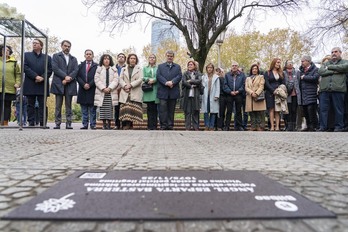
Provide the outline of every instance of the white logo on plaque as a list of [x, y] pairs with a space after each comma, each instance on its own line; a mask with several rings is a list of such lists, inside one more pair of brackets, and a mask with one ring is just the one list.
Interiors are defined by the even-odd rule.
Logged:
[[68, 198], [74, 195], [74, 193], [71, 193], [59, 199], [51, 198], [48, 200], [46, 200], [42, 203], [37, 204], [35, 210], [40, 210], [44, 212], [44, 213], [48, 213], [50, 212], [55, 213], [61, 210], [67, 210], [73, 207], [76, 202]]
[[298, 207], [294, 204], [290, 202], [282, 201], [276, 201], [275, 204], [276, 207], [282, 210], [286, 211], [295, 212], [293, 211], [298, 211]]

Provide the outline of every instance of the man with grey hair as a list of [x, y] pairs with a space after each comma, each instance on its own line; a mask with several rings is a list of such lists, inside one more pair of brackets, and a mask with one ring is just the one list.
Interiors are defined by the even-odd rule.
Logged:
[[180, 97], [180, 93], [179, 84], [182, 78], [182, 73], [180, 65], [173, 62], [174, 58], [174, 53], [171, 49], [166, 52], [166, 57], [167, 61], [159, 65], [158, 67], [156, 76], [158, 81], [157, 97], [159, 98], [160, 102], [159, 106], [159, 110], [160, 126], [161, 130], [173, 130], [174, 124], [174, 118], [176, 102], [179, 97]]
[[322, 65], [319, 70], [319, 74], [321, 75], [320, 90], [320, 131], [326, 131], [328, 128], [328, 117], [330, 105], [334, 109], [335, 117], [335, 127], [334, 131], [339, 132], [344, 131], [344, 122], [345, 100], [345, 95], [347, 91], [348, 60], [343, 60], [341, 56], [342, 56], [342, 50], [338, 47], [334, 47], [331, 52], [331, 59]]
[[317, 104], [317, 91], [319, 78], [318, 69], [312, 61], [311, 56], [306, 55], [301, 58], [301, 67], [299, 68], [300, 72], [300, 88], [303, 111], [307, 124], [307, 128], [303, 131], [315, 131], [318, 129]]
[[232, 63], [231, 71], [226, 74], [224, 80], [224, 85], [223, 90], [227, 95], [227, 110], [225, 122], [225, 126], [224, 130], [229, 131], [230, 127], [233, 105], [235, 105], [235, 121], [236, 121], [234, 130], [239, 131], [243, 131], [244, 129], [242, 123], [242, 115], [241, 111], [243, 99], [243, 95], [245, 90], [245, 76], [243, 72], [239, 71], [239, 65], [235, 60]]

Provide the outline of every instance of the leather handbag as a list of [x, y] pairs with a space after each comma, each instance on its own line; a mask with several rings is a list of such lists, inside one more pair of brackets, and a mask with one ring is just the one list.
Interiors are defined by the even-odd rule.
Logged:
[[253, 99], [256, 101], [263, 101], [265, 98], [265, 92], [263, 91], [259, 94], [261, 95], [259, 95], [255, 98]]
[[143, 92], [148, 92], [153, 91], [153, 87], [152, 84], [149, 84], [145, 82], [142, 84], [142, 88]]

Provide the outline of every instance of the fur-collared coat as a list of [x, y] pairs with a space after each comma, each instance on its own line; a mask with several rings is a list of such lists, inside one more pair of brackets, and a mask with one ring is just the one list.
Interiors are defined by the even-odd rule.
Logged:
[[[99, 107], [102, 106], [104, 98], [105, 93], [102, 90], [107, 87], [106, 86], [106, 68], [103, 66], [98, 66], [98, 67], [95, 74], [94, 80], [96, 87], [94, 101], [94, 105]], [[118, 97], [117, 88], [119, 80], [118, 77], [117, 69], [113, 66], [114, 67], [109, 67], [109, 86], [108, 86], [111, 90], [112, 106], [118, 105]]]
[[285, 85], [283, 84], [282, 84], [274, 91], [276, 91], [275, 98], [275, 111], [277, 112], [281, 112], [285, 114], [288, 114], [287, 99], [287, 89]]
[[265, 80], [263, 75], [256, 75], [258, 76], [251, 77], [247, 77], [245, 84], [246, 98], [246, 102], [245, 111], [248, 112], [258, 111], [262, 111], [266, 110], [266, 103], [265, 99], [261, 101], [255, 101], [253, 97], [250, 95], [253, 93], [257, 93], [255, 94], [260, 95], [264, 90], [264, 88]]
[[[131, 101], [142, 103], [143, 93], [141, 86], [143, 81], [143, 74], [142, 70], [139, 65], [134, 66], [134, 68], [131, 76], [130, 78], [129, 73], [128, 64], [127, 66], [122, 68], [119, 80], [120, 85], [121, 89], [119, 101], [121, 103], [126, 103], [129, 95]], [[132, 87], [130, 92], [128, 93], [123, 89], [126, 84], [131, 84]]]

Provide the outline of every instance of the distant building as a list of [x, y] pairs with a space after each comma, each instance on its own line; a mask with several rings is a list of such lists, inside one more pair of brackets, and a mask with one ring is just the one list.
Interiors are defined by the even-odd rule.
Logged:
[[163, 41], [170, 39], [175, 41], [175, 42], [179, 43], [180, 36], [180, 32], [175, 26], [170, 24], [169, 22], [161, 20], [155, 20], [152, 24], [151, 42], [152, 52], [156, 54], [161, 43]]

